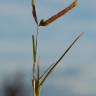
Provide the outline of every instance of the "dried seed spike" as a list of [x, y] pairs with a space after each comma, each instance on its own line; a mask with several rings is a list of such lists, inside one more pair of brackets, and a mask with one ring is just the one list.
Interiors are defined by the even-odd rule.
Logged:
[[61, 11], [51, 17], [45, 21], [42, 19], [40, 22], [39, 26], [46, 26], [54, 21], [65, 14], [70, 10], [76, 6], [77, 5], [77, 1], [79, 0], [76, 0], [73, 2], [67, 7]]
[[36, 13], [35, 2], [36, 1], [32, 0], [32, 13], [35, 21], [38, 26], [38, 22]]

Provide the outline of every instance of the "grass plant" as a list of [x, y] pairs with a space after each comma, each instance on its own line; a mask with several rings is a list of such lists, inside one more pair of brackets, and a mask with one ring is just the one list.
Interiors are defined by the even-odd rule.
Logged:
[[56, 66], [60, 64], [59, 62], [61, 61], [71, 48], [83, 34], [84, 33], [80, 33], [79, 36], [77, 36], [74, 40], [65, 51], [65, 53], [64, 51], [60, 58], [58, 58], [58, 60], [54, 63], [49, 66], [44, 72], [43, 74], [40, 74], [39, 65], [39, 60], [37, 55], [38, 41], [38, 36], [39, 30], [38, 30], [40, 26], [45, 27], [47, 26], [62, 16], [71, 10], [75, 7], [76, 7], [78, 0], [73, 1], [70, 5], [62, 10], [56, 14], [52, 16], [46, 20], [41, 19], [39, 22], [36, 14], [36, 9], [35, 0], [32, 0], [32, 13], [34, 20], [35, 21], [37, 26], [36, 35], [32, 34], [32, 47], [33, 53], [32, 51], [33, 57], [33, 65], [32, 69], [33, 73], [32, 83], [33, 89], [33, 96], [40, 96], [40, 94], [41, 88], [44, 83], [52, 72], [56, 67]]

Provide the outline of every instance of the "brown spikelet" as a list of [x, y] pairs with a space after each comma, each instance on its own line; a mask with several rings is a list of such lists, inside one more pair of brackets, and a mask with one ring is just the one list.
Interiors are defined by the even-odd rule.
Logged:
[[37, 17], [36, 13], [35, 2], [36, 1], [32, 0], [32, 14], [36, 23], [37, 25], [38, 23]]
[[67, 7], [58, 13], [54, 15], [45, 21], [42, 19], [40, 22], [39, 26], [46, 26], [54, 21], [65, 14], [70, 10], [76, 6], [77, 5], [77, 1], [79, 0], [76, 0], [73, 2]]

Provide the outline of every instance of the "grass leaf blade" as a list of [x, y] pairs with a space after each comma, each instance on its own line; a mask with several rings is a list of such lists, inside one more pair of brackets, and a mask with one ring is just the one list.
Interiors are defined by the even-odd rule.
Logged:
[[42, 79], [48, 72], [52, 67], [54, 64], [54, 63], [50, 65], [44, 72], [40, 77], [39, 79]]
[[32, 35], [32, 39], [33, 47], [33, 58], [35, 64], [36, 61], [36, 49], [35, 42], [34, 35]]
[[47, 78], [53, 70], [59, 63], [67, 53], [75, 43], [83, 34], [82, 32], [73, 42], [67, 49], [61, 56], [53, 66], [47, 73], [43, 80], [40, 82], [40, 85], [42, 85]]
[[32, 35], [32, 39], [33, 49], [33, 80], [35, 77], [35, 70], [36, 58], [36, 51], [35, 42], [34, 35]]
[[40, 62], [40, 60], [39, 62], [40, 58], [38, 58], [37, 65], [37, 80], [39, 81], [40, 74], [40, 70], [39, 66]]

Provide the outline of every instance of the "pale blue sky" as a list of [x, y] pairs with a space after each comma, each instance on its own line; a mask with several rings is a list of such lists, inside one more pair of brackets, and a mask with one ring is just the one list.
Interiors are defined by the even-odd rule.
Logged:
[[[96, 14], [95, 10], [96, 4], [96, 0], [79, 0], [78, 5], [78, 6], [64, 16], [54, 22], [47, 27], [43, 28], [43, 27], [40, 28], [39, 35], [39, 53], [41, 60], [41, 65], [44, 69], [48, 65], [54, 62], [62, 53], [80, 32], [84, 32], [85, 33], [69, 52], [61, 63], [65, 63], [57, 67], [57, 68], [49, 78], [44, 87], [42, 94], [46, 93], [51, 96], [55, 95], [56, 96], [96, 96], [96, 42]], [[14, 73], [21, 70], [27, 74], [28, 79], [27, 81], [31, 83], [31, 74], [32, 52], [32, 48], [31, 35], [36, 31], [36, 27], [35, 23], [31, 14], [31, 0], [0, 0], [0, 79], [1, 85], [6, 75], [10, 76]], [[42, 19], [46, 19], [64, 8], [72, 2], [74, 0], [37, 0], [37, 9], [39, 20]]]

